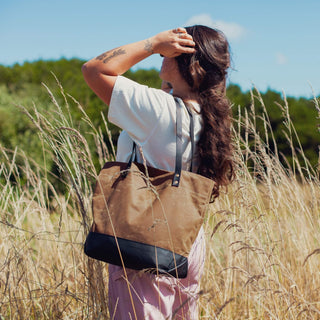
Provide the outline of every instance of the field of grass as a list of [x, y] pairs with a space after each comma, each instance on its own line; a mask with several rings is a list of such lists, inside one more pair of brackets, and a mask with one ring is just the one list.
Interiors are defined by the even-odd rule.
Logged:
[[[280, 105], [287, 130], [285, 134], [292, 151], [292, 157], [284, 169], [282, 155], [278, 154], [266, 108], [261, 116], [265, 124], [265, 132], [256, 133], [254, 103], [263, 104], [258, 92], [252, 92], [253, 103], [250, 114], [244, 113], [235, 125], [235, 154], [237, 165], [237, 178], [227, 190], [222, 191], [218, 200], [210, 206], [205, 223], [207, 246], [207, 257], [199, 303], [201, 315], [199, 319], [320, 319], [320, 191], [319, 168], [312, 168], [298, 144], [292, 145], [297, 139], [286, 100]], [[58, 105], [52, 95], [56, 110], [40, 114], [36, 107], [32, 112], [21, 107], [19, 112], [24, 112], [38, 129], [44, 155], [52, 154], [63, 177], [60, 182], [67, 191], [62, 195], [51, 185], [53, 174], [46, 166], [35, 163], [24, 154], [23, 149], [7, 150], [4, 145], [0, 147], [0, 319], [110, 319], [107, 308], [107, 271], [104, 264], [88, 259], [83, 252], [83, 242], [91, 221], [91, 202], [92, 185], [97, 173], [93, 164], [85, 135], [76, 128], [68, 112], [68, 103], [76, 103], [70, 96], [65, 96], [65, 106]], [[114, 158], [114, 150], [108, 150], [100, 130], [91, 125], [93, 135], [101, 164]], [[83, 121], [90, 124], [90, 120], [83, 111]], [[320, 112], [318, 101], [314, 99], [315, 107]], [[271, 152], [269, 145], [275, 146]]]

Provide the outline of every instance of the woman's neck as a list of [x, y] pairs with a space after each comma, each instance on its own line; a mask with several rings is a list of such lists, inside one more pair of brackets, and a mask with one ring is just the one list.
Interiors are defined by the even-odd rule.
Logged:
[[193, 102], [198, 103], [199, 98], [197, 93], [192, 91], [190, 87], [185, 83], [179, 83], [179, 85], [177, 86], [173, 85], [173, 90], [172, 92], [173, 96], [176, 96], [180, 98], [186, 102]]

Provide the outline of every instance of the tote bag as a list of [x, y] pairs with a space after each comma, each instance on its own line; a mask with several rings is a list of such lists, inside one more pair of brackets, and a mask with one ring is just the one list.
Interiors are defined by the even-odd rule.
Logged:
[[[94, 191], [92, 203], [93, 217], [93, 225], [86, 239], [84, 247], [85, 253], [91, 257], [112, 264], [136, 270], [144, 270], [154, 273], [171, 275], [178, 278], [186, 278], [188, 269], [188, 255], [200, 229], [208, 203], [209, 203], [214, 185], [214, 181], [198, 174], [182, 170], [182, 108], [185, 107], [181, 99], [176, 99], [177, 106], [176, 141], [176, 163], [174, 172], [167, 171], [147, 166], [143, 164], [134, 162], [135, 146], [128, 163], [118, 162], [107, 162], [99, 174]], [[192, 145], [194, 145], [193, 136], [193, 123], [191, 113], [189, 112]]]

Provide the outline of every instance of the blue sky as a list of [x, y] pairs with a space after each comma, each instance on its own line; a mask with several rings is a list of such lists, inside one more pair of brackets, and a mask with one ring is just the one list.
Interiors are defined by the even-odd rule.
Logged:
[[[269, 88], [279, 91], [285, 90], [286, 95], [312, 97], [312, 87], [316, 95], [320, 95], [320, 0], [314, 0], [269, 0], [265, 1], [251, 0], [196, 0], [192, 1], [184, 0], [141, 1], [131, 0], [122, 1], [78, 0], [0, 0], [0, 64], [9, 65], [17, 62], [32, 61], [40, 59], [58, 59], [62, 56], [68, 58], [74, 57], [89, 59], [103, 52], [124, 44], [147, 38], [161, 31], [191, 24], [204, 24], [222, 29], [229, 39], [232, 51], [233, 69], [230, 73], [229, 81], [240, 85], [243, 90], [249, 90], [253, 85], [263, 92]], [[160, 56], [152, 56], [139, 64], [136, 68], [160, 68], [161, 60]]]

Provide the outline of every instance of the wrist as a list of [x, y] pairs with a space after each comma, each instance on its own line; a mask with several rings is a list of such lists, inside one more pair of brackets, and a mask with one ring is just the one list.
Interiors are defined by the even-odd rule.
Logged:
[[155, 36], [153, 36], [147, 39], [147, 40], [150, 45], [151, 51], [152, 49], [152, 54], [160, 53], [156, 50], [158, 50], [158, 46], [157, 43], [158, 45], [157, 37]]
[[155, 53], [154, 52], [154, 47], [153, 43], [152, 38], [147, 38], [149, 39], [144, 40], [144, 50], [151, 54]]

